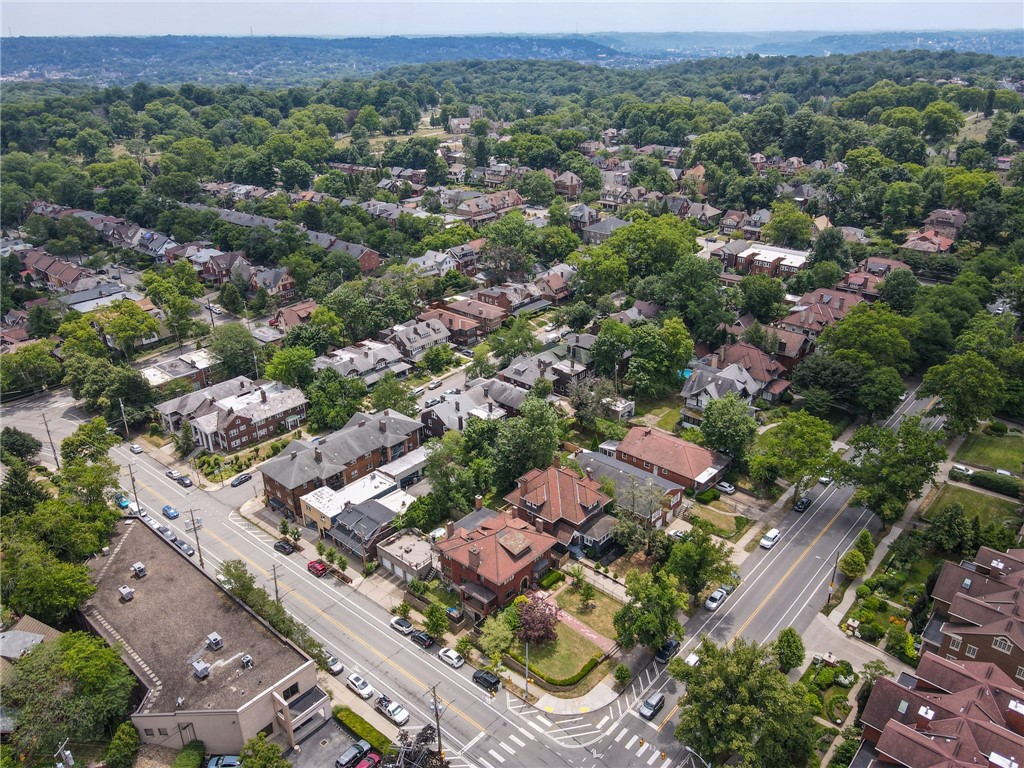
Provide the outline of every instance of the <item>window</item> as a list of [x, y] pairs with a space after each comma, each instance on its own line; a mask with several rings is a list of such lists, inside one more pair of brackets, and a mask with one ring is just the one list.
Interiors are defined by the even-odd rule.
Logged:
[[950, 650], [955, 651], [961, 650], [960, 649], [962, 641], [960, 637], [952, 637], [949, 644]]
[[293, 697], [298, 694], [299, 690], [299, 683], [295, 682], [284, 691], [283, 697], [287, 700]]
[[1001, 636], [993, 639], [992, 647], [1004, 653], [1010, 653], [1013, 647], [1012, 643], [1006, 638]]
[[1024, 666], [1018, 666], [1017, 671], [1015, 677], [1019, 679], [1024, 679]]
[[966, 649], [965, 654], [968, 658], [975, 658], [978, 650], [975, 646], [968, 644]]
[[144, 734], [147, 736], [151, 737], [155, 735], [155, 733], [153, 729], [146, 728], [148, 729], [144, 729]]
[[650, 463], [646, 461], [643, 462], [643, 467], [646, 469], [650, 469]]
[[237, 448], [240, 444], [241, 440], [233, 440], [230, 444], [232, 448]]
[[168, 730], [164, 728], [158, 728], [158, 734], [161, 736], [168, 736]]
[[229, 436], [234, 436], [238, 434], [239, 430], [237, 429], [233, 429], [229, 431]]

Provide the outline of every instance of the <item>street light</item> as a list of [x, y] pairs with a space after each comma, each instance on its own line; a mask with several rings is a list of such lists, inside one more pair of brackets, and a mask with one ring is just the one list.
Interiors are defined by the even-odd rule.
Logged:
[[689, 746], [685, 746], [686, 752], [691, 756], [697, 759], [707, 768], [711, 768], [710, 764], [694, 750]]

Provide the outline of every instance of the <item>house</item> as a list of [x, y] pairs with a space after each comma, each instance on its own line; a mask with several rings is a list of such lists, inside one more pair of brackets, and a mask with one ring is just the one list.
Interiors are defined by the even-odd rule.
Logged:
[[199, 276], [203, 281], [216, 286], [223, 285], [232, 280], [249, 283], [254, 270], [242, 251], [223, 252], [206, 249], [193, 255], [190, 259], [194, 265], [200, 268]]
[[556, 538], [510, 515], [493, 514], [474, 528], [456, 527], [450, 522], [446, 538], [436, 543], [442, 579], [459, 591], [465, 611], [475, 622], [503, 608], [536, 583], [553, 564], [553, 548], [558, 543]]
[[797, 272], [807, 267], [810, 260], [810, 255], [808, 251], [788, 249], [766, 244], [756, 244], [737, 254], [735, 260], [737, 272], [745, 271], [751, 274], [763, 274], [785, 280]]
[[927, 216], [921, 229], [922, 232], [931, 231], [938, 235], [952, 240], [956, 240], [961, 230], [967, 222], [968, 216], [958, 209], [935, 209]]
[[512, 210], [521, 209], [526, 205], [516, 189], [500, 191], [467, 199], [461, 202], [455, 209], [455, 214], [465, 219], [472, 225], [480, 225], [497, 219]]
[[140, 369], [140, 373], [145, 377], [150, 386], [165, 390], [168, 384], [175, 382], [177, 386], [187, 381], [190, 389], [204, 389], [214, 384], [216, 376], [215, 371], [221, 362], [220, 358], [207, 349], [202, 349], [183, 354], [172, 360], [159, 363]]
[[319, 307], [313, 299], [306, 299], [290, 306], [278, 309], [269, 321], [269, 325], [273, 326], [286, 333], [291, 328], [308, 323], [313, 313]]
[[499, 379], [475, 379], [467, 382], [467, 390], [477, 387], [481, 388], [490, 410], [490, 403], [494, 402], [494, 411], [500, 409], [505, 412], [506, 417], [511, 418], [521, 414], [528, 391], [513, 384]]
[[722, 215], [722, 211], [708, 204], [702, 203], [691, 203], [686, 212], [685, 218], [695, 221], [700, 228], [705, 229], [710, 229], [715, 227]]
[[572, 198], [577, 197], [583, 192], [583, 181], [579, 176], [570, 171], [566, 171], [553, 178], [556, 194]]
[[[114, 648], [139, 680], [130, 717], [142, 743], [164, 746], [197, 740], [213, 753], [237, 755], [244, 744], [261, 733], [287, 750], [331, 716], [331, 702], [326, 690], [319, 685], [317, 663], [230, 593], [219, 582], [184, 555], [151, 526], [134, 517], [117, 526], [106, 555], [87, 562], [96, 590], [80, 609], [79, 621]], [[134, 566], [144, 565], [144, 577]]]
[[404, 583], [414, 579], [421, 581], [428, 581], [434, 571], [439, 565], [434, 547], [434, 542], [431, 537], [414, 528], [407, 528], [394, 533], [377, 543], [376, 556], [379, 563], [386, 571], [397, 577]]
[[477, 321], [480, 325], [481, 333], [485, 335], [497, 330], [508, 316], [506, 310], [499, 306], [472, 299], [458, 299], [447, 304], [446, 309], [455, 314]]
[[607, 319], [622, 323], [628, 325], [635, 321], [648, 320], [653, 320], [660, 316], [665, 309], [657, 304], [640, 300], [637, 300], [627, 309], [610, 314]]
[[462, 163], [454, 163], [449, 166], [447, 174], [447, 179], [450, 183], [457, 184], [461, 184], [465, 182], [467, 167]]
[[730, 461], [726, 456], [681, 439], [670, 433], [653, 427], [633, 427], [615, 448], [614, 458], [627, 464], [685, 488], [692, 488], [699, 493], [719, 481], [729, 467]]
[[877, 678], [862, 712], [863, 742], [852, 764], [861, 766], [892, 765], [910, 768], [951, 768], [962, 766], [983, 766], [989, 768], [1012, 768], [1024, 760], [1024, 692], [1021, 683], [988, 661], [955, 661], [926, 651], [913, 673], [902, 672], [896, 679], [883, 676]]
[[487, 241], [487, 238], [478, 238], [466, 243], [448, 249], [447, 253], [451, 255], [455, 261], [455, 267], [459, 272], [468, 276], [472, 276], [477, 273], [481, 252]]
[[534, 311], [550, 306], [551, 302], [543, 297], [540, 288], [532, 283], [516, 283], [509, 282], [477, 291], [475, 298], [482, 303], [501, 308], [508, 315], [517, 315]]
[[877, 257], [872, 257], [861, 262], [856, 270], [846, 274], [842, 280], [835, 287], [856, 294], [868, 301], [872, 301], [878, 298], [879, 294], [878, 287], [891, 272], [898, 269], [910, 270], [910, 266], [901, 261]]
[[812, 219], [812, 239], [816, 239], [818, 237], [827, 229], [832, 228], [833, 225], [828, 217], [824, 215], [820, 215]]
[[844, 240], [848, 243], [855, 244], [866, 244], [870, 241], [863, 229], [849, 226], [843, 226], [839, 228], [843, 235]]
[[424, 424], [426, 436], [441, 437], [445, 433], [453, 430], [462, 432], [470, 419], [475, 418], [491, 421], [503, 419], [508, 415], [506, 410], [488, 396], [489, 388], [478, 384], [471, 384], [462, 392], [451, 395], [439, 395], [437, 404], [424, 408], [419, 417]]
[[571, 230], [578, 234], [588, 227], [596, 223], [600, 220], [600, 214], [594, 209], [582, 203], [572, 206], [569, 210], [569, 225]]
[[778, 327], [788, 331], [801, 334], [814, 341], [825, 328], [843, 318], [851, 308], [864, 301], [861, 297], [853, 294], [826, 288], [809, 292], [803, 295], [791, 309], [789, 314], [777, 323]]
[[429, 319], [404, 326], [396, 326], [388, 333], [386, 341], [398, 348], [406, 361], [413, 363], [421, 361], [425, 353], [432, 347], [449, 342], [450, 334], [446, 326], [436, 319]]
[[450, 117], [448, 123], [448, 129], [450, 134], [466, 134], [469, 132], [472, 121], [472, 119], [468, 117]]
[[469, 346], [476, 343], [480, 339], [481, 331], [481, 324], [477, 321], [444, 309], [442, 303], [437, 306], [420, 313], [416, 319], [422, 322], [433, 320], [442, 324], [448, 332], [450, 342], [458, 346]]
[[332, 242], [325, 248], [329, 252], [338, 252], [345, 253], [353, 257], [358, 264], [361, 274], [368, 274], [377, 270], [380, 266], [381, 257], [379, 252], [364, 245], [331, 238]]
[[517, 479], [515, 489], [505, 497], [515, 516], [539, 530], [551, 535], [568, 548], [574, 546], [591, 550], [600, 556], [612, 541], [611, 531], [616, 521], [605, 511], [612, 499], [600, 491], [599, 483], [591, 478], [582, 478], [571, 469], [561, 467], [559, 456], [555, 455], [554, 466], [543, 469], [534, 469]]
[[288, 273], [286, 269], [258, 269], [253, 272], [250, 278], [250, 290], [254, 293], [261, 289], [265, 290], [270, 297], [277, 300], [286, 301], [293, 297], [296, 289], [296, 284], [294, 280]]
[[313, 363], [314, 371], [330, 367], [343, 376], [360, 378], [369, 390], [389, 372], [399, 379], [407, 376], [412, 366], [403, 359], [402, 352], [393, 344], [367, 339], [357, 343], [316, 358]]
[[92, 288], [76, 291], [58, 296], [57, 301], [65, 311], [74, 310], [85, 313], [107, 306], [124, 299], [136, 301], [142, 298], [139, 294], [130, 291], [120, 284], [109, 282], [103, 282]]
[[372, 415], [357, 412], [342, 429], [311, 441], [296, 440], [289, 443], [281, 453], [260, 465], [266, 496], [271, 507], [289, 510], [294, 516], [301, 513], [300, 498], [315, 489], [325, 486], [336, 490], [413, 451], [421, 445], [422, 423], [389, 409]]
[[450, 252], [440, 252], [428, 249], [423, 255], [409, 259], [407, 264], [416, 268], [420, 275], [426, 277], [432, 276], [439, 277], [444, 275], [450, 270], [456, 270], [458, 262]]
[[80, 282], [84, 279], [95, 275], [91, 270], [78, 266], [52, 256], [42, 249], [33, 248], [29, 250], [22, 250], [17, 252], [23, 270], [29, 270], [34, 281], [44, 282], [49, 290], [59, 290], [74, 291]]
[[624, 221], [616, 217], [612, 216], [585, 227], [582, 230], [582, 239], [584, 243], [594, 245], [600, 244], [608, 240], [614, 232], [624, 226], [628, 226], [629, 222]]
[[534, 355], [521, 355], [513, 359], [507, 367], [498, 372], [498, 378], [526, 390], [532, 389], [538, 380], [545, 379], [551, 382], [555, 392], [561, 395], [568, 395], [574, 386], [582, 383], [590, 377], [593, 366], [590, 349], [596, 337], [590, 334], [573, 334], [566, 339], [566, 343], [562, 343]]
[[22, 327], [28, 325], [29, 315], [27, 311], [20, 309], [11, 309], [7, 314], [3, 316], [3, 321], [6, 326], [11, 327]]
[[747, 222], [749, 217], [745, 212], [736, 210], [727, 210], [721, 217], [719, 221], [719, 233], [725, 235], [731, 235], [742, 228]]
[[606, 444], [600, 451], [581, 451], [574, 458], [588, 476], [600, 483], [609, 479], [615, 486], [615, 505], [618, 509], [629, 513], [645, 524], [657, 528], [665, 527], [685, 500], [683, 490], [675, 483], [615, 458], [615, 443]]
[[391, 533], [393, 520], [413, 502], [414, 498], [399, 488], [398, 483], [378, 472], [372, 473], [338, 489], [323, 486], [301, 497], [299, 521], [303, 524], [316, 527], [321, 538], [328, 539], [364, 562], [374, 557], [377, 543]]
[[680, 395], [685, 405], [681, 415], [684, 422], [693, 425], [699, 425], [703, 419], [703, 412], [709, 404], [731, 393], [749, 406], [757, 399], [764, 386], [755, 380], [749, 372], [740, 365], [733, 363], [722, 369], [709, 365], [698, 363], [692, 367], [691, 373], [686, 379]]
[[485, 186], [496, 188], [504, 185], [510, 180], [513, 174], [512, 166], [506, 163], [497, 163], [487, 168], [485, 172], [484, 181]]
[[759, 242], [762, 238], [762, 229], [771, 221], [771, 212], [767, 209], [760, 209], [747, 218], [746, 222], [741, 225], [742, 235], [743, 238], [750, 241]]
[[572, 295], [572, 283], [577, 271], [575, 267], [564, 263], [555, 265], [537, 275], [533, 283], [539, 290], [542, 298], [553, 304], [561, 303]]
[[706, 170], [703, 165], [699, 164], [686, 170], [683, 176], [684, 179], [692, 181], [701, 196], [707, 196], [708, 191], [708, 187], [705, 176]]
[[908, 236], [905, 242], [898, 247], [925, 253], [943, 253], [949, 251], [953, 243], [953, 239], [939, 234], [933, 230], [929, 230], [922, 232], [914, 233]]
[[793, 176], [806, 166], [802, 158], [793, 156], [783, 161], [778, 170], [783, 176]]
[[789, 386], [789, 382], [781, 378], [788, 373], [779, 360], [748, 343], [740, 341], [720, 348], [706, 359], [706, 363], [713, 369], [723, 370], [731, 365], [737, 365], [749, 374], [752, 379], [760, 385], [761, 390], [754, 396], [773, 404], [777, 403], [780, 396]]

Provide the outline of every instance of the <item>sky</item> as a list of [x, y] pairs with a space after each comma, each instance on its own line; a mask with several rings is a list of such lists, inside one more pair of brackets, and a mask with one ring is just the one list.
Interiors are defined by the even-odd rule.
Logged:
[[279, 0], [220, 0], [213, 2], [193, 2], [189, 0], [131, 0], [120, 2], [95, 2], [91, 0], [0, 1], [3, 36], [176, 35], [351, 36], [506, 33], [562, 33], [696, 31], [852, 31], [1005, 29], [1024, 27], [1024, 2], [1020, 0], [863, 0], [854, 3], [841, 0], [786, 1], [768, 0], [677, 0], [657, 3], [644, 0], [579, 0], [575, 3], [544, 0], [467, 0], [451, 2], [394, 0], [319, 0], [286, 3]]

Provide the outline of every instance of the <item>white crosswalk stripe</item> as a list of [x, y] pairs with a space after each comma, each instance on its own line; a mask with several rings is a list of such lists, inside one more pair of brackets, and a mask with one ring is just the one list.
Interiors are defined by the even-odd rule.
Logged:
[[626, 728], [622, 728], [622, 729], [618, 735], [615, 739], [615, 743], [619, 743], [624, 736], [628, 733], [628, 729]]
[[651, 755], [647, 762], [647, 765], [653, 765], [656, 760], [660, 757], [660, 753], [658, 751], [654, 751]]
[[525, 747], [526, 743], [515, 736], [510, 734], [508, 738], [515, 743], [520, 747]]
[[637, 752], [637, 757], [642, 756], [647, 750], [650, 746], [649, 742], [645, 742]]
[[487, 750], [490, 755], [501, 763], [505, 763], [505, 758], [493, 750]]
[[639, 740], [639, 736], [633, 735], [631, 739], [627, 743], [624, 748], [628, 750], [632, 749], [633, 745]]
[[513, 755], [515, 754], [515, 750], [510, 747], [503, 742], [499, 742], [499, 746], [509, 753], [509, 754]]

